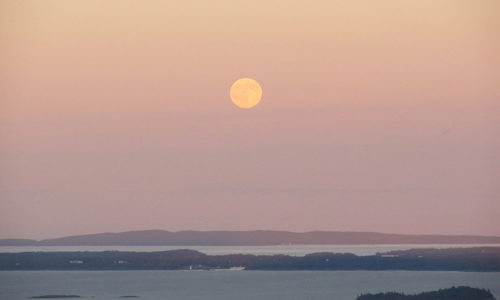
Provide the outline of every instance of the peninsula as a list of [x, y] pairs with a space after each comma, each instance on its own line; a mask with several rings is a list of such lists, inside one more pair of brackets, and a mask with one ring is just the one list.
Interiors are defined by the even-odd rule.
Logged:
[[463, 286], [454, 287], [416, 294], [409, 295], [395, 292], [391, 292], [372, 294], [364, 294], [358, 297], [356, 300], [495, 300], [493, 294], [488, 290]]
[[123, 252], [115, 251], [93, 252], [35, 252], [13, 253], [0, 253], [0, 270], [210, 270], [214, 269], [253, 270], [397, 270], [456, 271], [500, 272], [500, 247], [477, 247], [475, 248], [418, 249], [394, 251], [367, 256], [358, 256], [347, 253], [314, 253], [301, 257], [282, 255], [244, 255], [240, 254], [222, 255], [207, 255], [197, 251], [184, 249], [158, 252]]

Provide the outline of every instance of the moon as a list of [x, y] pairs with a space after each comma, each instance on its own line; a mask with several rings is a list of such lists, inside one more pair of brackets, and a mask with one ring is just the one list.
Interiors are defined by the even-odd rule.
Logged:
[[230, 96], [233, 103], [237, 106], [241, 108], [248, 109], [253, 107], [257, 105], [260, 101], [262, 97], [262, 89], [258, 82], [253, 79], [249, 78], [242, 78], [235, 81], [232, 85], [230, 89]]

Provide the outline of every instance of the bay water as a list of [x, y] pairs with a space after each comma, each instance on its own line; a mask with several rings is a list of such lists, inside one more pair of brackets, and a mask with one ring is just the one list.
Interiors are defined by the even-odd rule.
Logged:
[[303, 256], [310, 253], [323, 252], [346, 253], [351, 253], [357, 255], [373, 255], [378, 253], [396, 250], [403, 250], [421, 248], [440, 248], [487, 247], [500, 247], [500, 244], [399, 244], [394, 245], [284, 245], [262, 246], [193, 246], [189, 245], [183, 246], [0, 246], [0, 253], [5, 252], [61, 252], [84, 251], [120, 251], [143, 252], [165, 251], [179, 249], [192, 249], [209, 255], [242, 254], [265, 255], [275, 255], [279, 254], [295, 256]]
[[500, 273], [484, 272], [401, 271], [400, 271], [0, 271], [0, 299], [11, 300], [27, 299], [29, 297], [52, 294], [79, 295], [86, 298], [97, 299], [115, 299], [126, 296], [137, 296], [137, 299], [202, 300], [258, 299], [263, 300], [355, 300], [357, 296], [363, 293], [370, 293], [392, 291], [412, 293], [464, 285], [474, 287], [490, 289], [497, 299], [500, 299]]

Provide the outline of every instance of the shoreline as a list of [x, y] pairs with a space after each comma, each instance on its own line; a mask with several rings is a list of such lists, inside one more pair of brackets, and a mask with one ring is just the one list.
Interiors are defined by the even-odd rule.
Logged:
[[226, 270], [238, 268], [238, 271], [259, 270], [290, 271], [294, 270], [327, 271], [355, 270], [372, 271], [454, 271], [477, 272], [500, 272], [500, 247], [475, 247], [471, 248], [423, 249], [397, 250], [374, 255], [360, 256], [348, 253], [338, 253], [324, 252], [308, 254], [304, 256], [274, 255], [231, 254], [221, 255], [209, 255], [193, 250], [183, 249], [155, 252], [131, 252], [113, 251], [91, 252], [87, 251], [65, 252], [38, 252], [0, 253], [0, 270], [20, 271], [25, 270], [87, 270], [92, 271], [111, 270]]

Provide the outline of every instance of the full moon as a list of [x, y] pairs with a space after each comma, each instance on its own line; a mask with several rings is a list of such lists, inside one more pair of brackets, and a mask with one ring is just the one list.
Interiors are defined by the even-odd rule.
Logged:
[[253, 107], [259, 103], [262, 97], [262, 89], [258, 82], [250, 78], [241, 78], [234, 82], [231, 87], [230, 92], [230, 96], [233, 103], [238, 107], [247, 109]]

